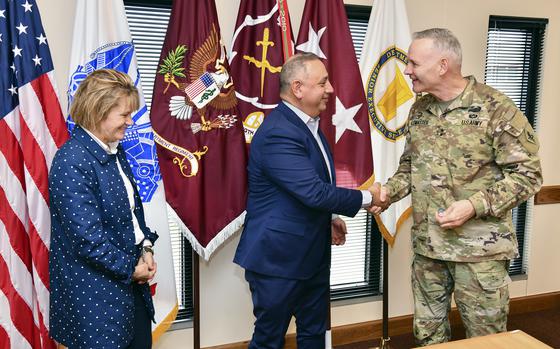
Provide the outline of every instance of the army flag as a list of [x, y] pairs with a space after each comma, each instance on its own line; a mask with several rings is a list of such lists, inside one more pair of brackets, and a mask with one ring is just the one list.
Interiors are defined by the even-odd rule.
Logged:
[[[152, 332], [155, 341], [169, 327], [174, 320], [178, 310], [174, 273], [164, 188], [161, 178], [160, 168], [157, 161], [154, 137], [142, 90], [141, 81], [138, 70], [134, 45], [133, 45], [122, 0], [78, 0], [76, 6], [71, 58], [68, 93], [69, 109], [79, 84], [92, 72], [97, 69], [108, 68], [126, 73], [131, 77], [139, 91], [140, 101], [140, 109], [134, 112], [132, 118], [135, 124], [127, 129], [125, 136], [121, 143], [125, 151], [136, 181], [137, 187], [143, 203], [147, 226], [159, 234], [159, 238], [155, 246], [158, 269], [156, 276], [150, 283], [156, 312]], [[74, 127], [70, 116], [67, 121], [70, 128]]]
[[[410, 80], [403, 75], [407, 62], [407, 52], [410, 41], [410, 33], [404, 0], [379, 0], [374, 2], [367, 31], [360, 62], [360, 69], [365, 88], [368, 112], [372, 122], [372, 143], [375, 162], [375, 180], [383, 184], [393, 175], [398, 167], [400, 157], [404, 149], [406, 128], [409, 110], [415, 100]], [[392, 245], [401, 222], [410, 215], [410, 195], [400, 201], [392, 205], [377, 218], [379, 227], [388, 243]]]
[[305, 6], [296, 45], [296, 51], [303, 52], [312, 52], [321, 58], [327, 69], [334, 92], [329, 101], [326, 109], [320, 116], [320, 126], [328, 141], [333, 154], [337, 180], [337, 185], [349, 188], [366, 188], [371, 184], [373, 172], [373, 165], [370, 136], [370, 129], [365, 98], [361, 85], [355, 82], [360, 81], [360, 73], [353, 45], [343, 1], [339, 0], [307, 0]]
[[246, 143], [250, 143], [254, 134], [266, 115], [279, 103], [279, 74], [284, 61], [293, 54], [292, 32], [287, 4], [287, 0], [241, 0], [231, 47], [230, 58], [231, 74], [234, 82], [239, 105], [239, 114], [244, 126], [245, 137]]
[[197, 253], [206, 260], [230, 236], [241, 227], [245, 213], [247, 184], [246, 171], [247, 157], [242, 124], [237, 111], [237, 102], [224, 47], [221, 42], [220, 32], [214, 0], [182, 0], [173, 2], [171, 15], [157, 70], [151, 109], [151, 121], [156, 134], [157, 150], [166, 191], [166, 198], [172, 209], [171, 213]]

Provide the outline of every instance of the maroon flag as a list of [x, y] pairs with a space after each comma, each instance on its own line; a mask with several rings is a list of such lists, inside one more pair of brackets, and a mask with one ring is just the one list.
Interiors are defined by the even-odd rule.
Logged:
[[279, 103], [279, 74], [284, 61], [293, 54], [293, 46], [292, 33], [286, 0], [241, 0], [231, 48], [230, 59], [231, 73], [234, 81], [239, 104], [239, 112], [244, 124], [246, 143], [250, 143], [254, 134], [266, 115]]
[[328, 71], [330, 81], [334, 88], [334, 92], [330, 99], [326, 109], [321, 115], [320, 126], [326, 137], [333, 152], [338, 185], [350, 188], [366, 188], [373, 179], [373, 163], [367, 106], [360, 73], [342, 0], [307, 0], [305, 6], [297, 41], [296, 50], [300, 52], [312, 52], [321, 58]]
[[154, 89], [151, 118], [167, 200], [178, 220], [183, 232], [199, 255], [208, 260], [213, 251], [242, 225], [246, 200], [246, 152], [242, 123], [238, 117], [237, 103], [224, 48], [220, 39], [220, 32], [214, 0], [174, 0], [170, 21], [162, 51]]

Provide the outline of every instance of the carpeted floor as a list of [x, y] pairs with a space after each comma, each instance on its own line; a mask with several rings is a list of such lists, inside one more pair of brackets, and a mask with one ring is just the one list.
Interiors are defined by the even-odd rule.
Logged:
[[[511, 315], [508, 320], [508, 330], [514, 330], [518, 329], [523, 331], [554, 348], [560, 348], [560, 309], [553, 309], [523, 314]], [[415, 347], [412, 333], [391, 337], [390, 344], [391, 349], [407, 349]], [[379, 341], [376, 340], [334, 347], [336, 349], [369, 349], [379, 345]], [[452, 332], [453, 340], [464, 339], [465, 335], [464, 331], [462, 327], [453, 327]]]

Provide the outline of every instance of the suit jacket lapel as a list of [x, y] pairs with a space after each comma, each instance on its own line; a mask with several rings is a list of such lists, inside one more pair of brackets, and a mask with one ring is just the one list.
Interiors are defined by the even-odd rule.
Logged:
[[[309, 138], [310, 138], [322, 165], [323, 174], [329, 183], [331, 182], [327, 165], [324, 159], [323, 154], [316, 140], [308, 126], [287, 106], [281, 101], [278, 106], [289, 121], [304, 131]], [[334, 180], [334, 168], [332, 163], [332, 159], [328, 145], [325, 138], [320, 129], [319, 130], [319, 134], [321, 139], [328, 158], [331, 165], [333, 182]]]
[[[332, 153], [327, 140], [325, 136], [320, 127], [318, 128], [319, 136], [321, 140], [327, 156], [331, 170], [331, 173], [332, 179], [331, 183], [336, 183], [336, 176], [335, 172], [334, 161]], [[328, 167], [327, 170], [328, 172]]]

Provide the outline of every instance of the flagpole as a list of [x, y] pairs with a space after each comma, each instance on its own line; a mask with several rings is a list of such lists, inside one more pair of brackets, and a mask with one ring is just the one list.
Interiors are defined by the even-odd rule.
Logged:
[[329, 287], [328, 306], [327, 304], [328, 310], [328, 315], [327, 330], [325, 334], [325, 349], [332, 349], [332, 334], [331, 313], [331, 303], [330, 298], [331, 300], [330, 289], [330, 281], [329, 283]]
[[383, 280], [383, 303], [382, 326], [382, 336], [380, 340], [380, 346], [373, 348], [376, 349], [389, 349], [391, 348], [389, 344], [390, 339], [388, 331], [388, 312], [389, 298], [388, 300], [389, 289], [388, 274], [389, 276], [388, 268], [389, 264], [388, 257], [388, 245], [387, 241], [383, 238], [383, 274], [382, 272]]
[[199, 270], [200, 272], [199, 263], [199, 256], [193, 248], [192, 253], [193, 282], [193, 332], [193, 345], [194, 349], [200, 349], [200, 283]]

